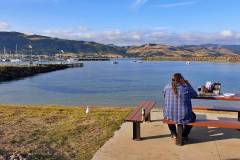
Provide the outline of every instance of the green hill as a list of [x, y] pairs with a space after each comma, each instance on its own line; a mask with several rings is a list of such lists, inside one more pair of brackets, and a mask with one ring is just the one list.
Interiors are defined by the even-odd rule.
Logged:
[[46, 54], [50, 55], [58, 53], [62, 50], [69, 53], [74, 53], [86, 55], [99, 55], [106, 54], [123, 55], [127, 52], [124, 48], [116, 46], [110, 45], [105, 45], [93, 42], [80, 41], [70, 40], [66, 40], [57, 38], [53, 38], [39, 35], [27, 35], [22, 33], [16, 32], [0, 32], [0, 53], [3, 53], [3, 49], [4, 47], [9, 54], [10, 50], [12, 53], [15, 52], [16, 44], [17, 44], [19, 53], [25, 53], [29, 52], [28, 46], [32, 44], [33, 50], [33, 54]]
[[240, 54], [240, 45], [219, 45], [215, 44], [195, 45], [188, 45], [176, 46], [157, 44], [145, 44], [147, 45], [137, 46], [133, 46], [127, 47], [128, 53], [128, 54], [133, 56], [150, 57], [212, 57], [231, 56], [239, 56]]
[[62, 50], [66, 53], [72, 53], [84, 55], [92, 55], [97, 56], [108, 55], [115, 56], [134, 57], [157, 58], [175, 58], [198, 57], [233, 57], [239, 59], [240, 55], [240, 45], [221, 45], [215, 44], [193, 45], [187, 45], [175, 46], [159, 44], [147, 44], [139, 46], [131, 46], [123, 47], [112, 45], [106, 45], [94, 42], [81, 41], [73, 40], [68, 40], [38, 35], [27, 35], [22, 33], [16, 32], [0, 32], [0, 54], [3, 53], [4, 46], [8, 54], [11, 50], [11, 53], [15, 53], [16, 43], [18, 47], [18, 53], [28, 54], [29, 52], [28, 46], [32, 44], [33, 50], [33, 54], [41, 54], [52, 55], [58, 53]]

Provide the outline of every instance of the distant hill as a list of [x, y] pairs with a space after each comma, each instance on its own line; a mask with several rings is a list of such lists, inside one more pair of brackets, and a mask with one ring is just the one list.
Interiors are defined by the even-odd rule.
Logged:
[[134, 46], [126, 47], [127, 51], [128, 54], [132, 56], [151, 57], [202, 57], [212, 57], [231, 56], [239, 56], [240, 54], [240, 45], [219, 45], [215, 44], [195, 45], [190, 45], [174, 46], [158, 44], [145, 44], [147, 45], [138, 46]]
[[73, 40], [68, 40], [38, 35], [27, 35], [22, 33], [16, 32], [0, 32], [0, 54], [3, 53], [4, 46], [9, 54], [10, 50], [13, 54], [15, 52], [16, 44], [18, 45], [18, 52], [28, 54], [29, 52], [28, 46], [32, 44], [33, 50], [33, 54], [43, 54], [52, 55], [58, 53], [62, 50], [66, 53], [74, 53], [84, 55], [92, 55], [96, 56], [109, 55], [115, 56], [134, 57], [152, 57], [163, 58], [168, 57], [172, 58], [191, 57], [227, 57], [225, 56], [236, 57], [234, 56], [240, 57], [240, 45], [221, 45], [215, 44], [193, 45], [189, 45], [175, 46], [159, 44], [147, 44], [139, 46], [131, 46], [123, 47], [112, 45], [106, 45], [94, 42], [81, 41]]
[[0, 53], [3, 53], [3, 48], [5, 47], [7, 52], [15, 52], [16, 44], [17, 44], [19, 53], [29, 53], [28, 45], [32, 45], [33, 49], [33, 54], [45, 54], [52, 55], [58, 53], [62, 50], [69, 53], [74, 53], [86, 55], [101, 55], [105, 54], [116, 55], [125, 55], [126, 51], [124, 48], [112, 45], [105, 45], [93, 42], [80, 41], [70, 40], [66, 40], [57, 38], [53, 38], [39, 35], [27, 35], [22, 33], [16, 32], [0, 32]]

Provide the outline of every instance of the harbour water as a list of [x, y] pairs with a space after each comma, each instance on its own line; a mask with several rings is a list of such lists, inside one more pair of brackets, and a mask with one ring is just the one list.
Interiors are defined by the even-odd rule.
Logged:
[[[0, 84], [0, 103], [5, 104], [51, 104], [74, 105], [94, 105], [117, 106], [135, 106], [140, 100], [147, 99], [157, 100], [158, 106], [162, 106], [163, 102], [162, 91], [164, 87], [169, 81], [172, 74], [176, 72], [179, 72], [183, 74], [185, 78], [189, 80], [195, 89], [207, 81], [222, 82], [222, 91], [226, 93], [240, 93], [240, 64], [224, 63], [198, 62], [191, 62], [190, 65], [186, 65], [186, 62], [149, 62], [143, 61], [143, 63], [133, 62], [133, 60], [120, 60], [118, 64], [114, 64], [110, 61], [100, 62], [84, 62], [84, 68], [73, 68], [39, 75], [15, 81], [5, 82]], [[240, 106], [240, 102], [206, 101], [196, 101], [195, 99], [194, 104], [226, 106], [232, 105], [236, 106]]]

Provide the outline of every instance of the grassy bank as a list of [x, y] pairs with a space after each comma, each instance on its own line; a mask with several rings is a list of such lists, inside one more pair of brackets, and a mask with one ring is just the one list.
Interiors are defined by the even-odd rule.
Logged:
[[120, 126], [125, 118], [132, 109], [126, 108], [91, 108], [90, 113], [86, 116], [84, 108], [76, 107], [43, 106], [14, 106], [0, 105], [0, 159], [4, 157], [8, 157], [13, 153], [17, 152], [29, 158], [26, 159], [54, 159], [59, 160], [63, 159], [70, 160], [76, 159], [81, 160], [87, 160], [91, 159], [93, 155], [114, 133]]
[[33, 76], [37, 74], [50, 72], [58, 70], [60, 70], [72, 67], [73, 66], [62, 64], [48, 64], [50, 65], [32, 66], [7, 66], [9, 65], [4, 66], [0, 66], [0, 82], [5, 81], [7, 81], [19, 79], [26, 77]]

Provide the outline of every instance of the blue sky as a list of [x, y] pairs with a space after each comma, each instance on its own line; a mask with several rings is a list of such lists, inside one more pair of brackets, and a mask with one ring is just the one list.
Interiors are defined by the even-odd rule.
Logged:
[[176, 45], [181, 44], [196, 44], [209, 43], [232, 44], [240, 44], [240, 0], [0, 0], [0, 30], [5, 31], [17, 31], [32, 34], [41, 34], [55, 37], [80, 40], [95, 41], [108, 44], [111, 43], [119, 45], [127, 45], [149, 43], [163, 43]]

